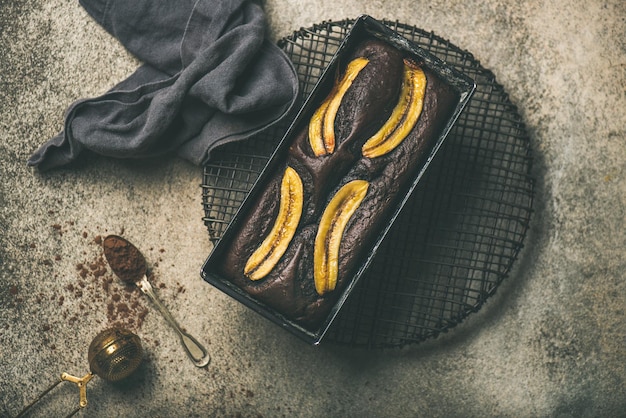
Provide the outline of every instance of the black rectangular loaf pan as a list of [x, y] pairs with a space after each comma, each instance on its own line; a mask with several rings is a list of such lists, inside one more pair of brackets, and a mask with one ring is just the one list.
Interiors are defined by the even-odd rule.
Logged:
[[[294, 121], [283, 138], [222, 236], [203, 265], [201, 275], [204, 280], [283, 328], [311, 344], [319, 344], [362, 275], [373, 259], [378, 248], [448, 134], [451, 128], [468, 102], [475, 89], [475, 82], [466, 76], [371, 17], [364, 15], [357, 19], [297, 115]], [[338, 290], [339, 294], [332, 308], [321, 324], [310, 329], [281, 314], [244, 291], [219, 273], [219, 266], [227, 253], [235, 232], [255, 203], [257, 197], [264, 189], [268, 181], [285, 162], [287, 152], [297, 132], [308, 120], [332, 87], [337, 68], [345, 54], [362, 40], [375, 38], [393, 46], [423, 65], [458, 94], [458, 100], [454, 109], [437, 138], [431, 142], [431, 147], [427, 149], [415, 174], [397, 199], [388, 221], [363, 253], [367, 255], [358, 266], [343, 288]]]

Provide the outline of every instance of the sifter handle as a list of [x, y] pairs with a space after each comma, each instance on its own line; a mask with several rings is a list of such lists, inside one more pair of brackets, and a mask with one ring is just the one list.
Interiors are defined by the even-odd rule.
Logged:
[[87, 406], [86, 389], [86, 384], [95, 376], [91, 373], [87, 373], [84, 377], [80, 378], [70, 375], [66, 373], [62, 373], [60, 379], [55, 382], [41, 393], [41, 394], [23, 409], [16, 417], [17, 418], [23, 417], [28, 411], [34, 405], [59, 384], [64, 381], [68, 381], [76, 384], [79, 388], [80, 396], [79, 406], [75, 409], [67, 416], [68, 418], [76, 414], [81, 409]]
[[28, 410], [32, 407], [39, 401], [48, 393], [64, 380], [60, 379], [59, 379], [46, 389], [35, 399], [23, 409], [22, 410], [15, 418], [20, 418], [24, 416]]

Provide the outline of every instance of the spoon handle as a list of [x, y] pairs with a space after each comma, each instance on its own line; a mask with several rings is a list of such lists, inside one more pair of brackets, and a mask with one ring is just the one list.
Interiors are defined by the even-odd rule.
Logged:
[[156, 295], [145, 274], [142, 279], [136, 283], [143, 293], [149, 297], [163, 316], [179, 335], [181, 341], [189, 357], [197, 367], [204, 367], [208, 365], [210, 361], [210, 356], [206, 349], [193, 336], [182, 330], [167, 308], [162, 303]]

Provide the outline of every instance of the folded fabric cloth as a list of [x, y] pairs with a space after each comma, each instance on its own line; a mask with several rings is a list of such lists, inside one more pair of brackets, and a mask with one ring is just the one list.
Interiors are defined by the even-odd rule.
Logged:
[[275, 123], [288, 114], [297, 99], [298, 81], [295, 69], [281, 49], [267, 39], [265, 14], [258, 3], [247, 0], [80, 0], [81, 4], [91, 16], [143, 63], [133, 74], [100, 97], [80, 100], [70, 106], [65, 117], [64, 130], [39, 148], [28, 160], [28, 164], [44, 171], [76, 160], [85, 148], [102, 155], [120, 158], [144, 158], [172, 152], [196, 164], [205, 163], [215, 147], [228, 142], [245, 139]]

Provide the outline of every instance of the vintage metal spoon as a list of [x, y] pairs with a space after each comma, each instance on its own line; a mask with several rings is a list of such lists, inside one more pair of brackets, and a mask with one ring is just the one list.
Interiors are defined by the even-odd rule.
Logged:
[[72, 411], [67, 417], [71, 417], [88, 404], [86, 393], [86, 384], [96, 375], [109, 382], [117, 382], [130, 376], [141, 364], [143, 357], [143, 351], [139, 337], [130, 331], [122, 328], [109, 328], [99, 333], [91, 342], [88, 352], [88, 362], [91, 370], [81, 378], [63, 372], [59, 379], [45, 390], [33, 401], [22, 410], [16, 418], [23, 417], [34, 405], [59, 384], [65, 381], [75, 383], [79, 389], [80, 395], [79, 406]]
[[182, 330], [169, 311], [157, 297], [146, 275], [147, 270], [145, 258], [137, 248], [128, 241], [121, 237], [116, 235], [108, 235], [103, 242], [104, 254], [111, 268], [118, 277], [123, 281], [130, 284], [135, 284], [146, 295], [150, 298], [162, 315], [178, 334], [183, 345], [189, 357], [197, 367], [204, 367], [208, 365], [210, 361], [210, 356], [206, 349], [192, 336], [186, 332]]

